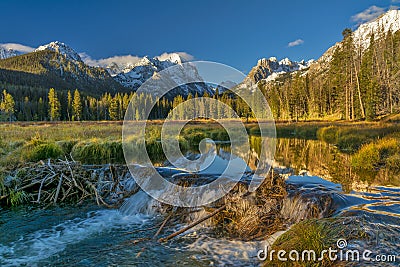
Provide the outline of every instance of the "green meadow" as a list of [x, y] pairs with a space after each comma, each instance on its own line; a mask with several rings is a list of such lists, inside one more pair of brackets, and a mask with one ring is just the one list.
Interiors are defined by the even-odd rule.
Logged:
[[[88, 164], [124, 163], [122, 144], [122, 122], [66, 122], [48, 123], [40, 122], [38, 123], [6, 123], [0, 124], [0, 164], [3, 176], [9, 170], [17, 168], [29, 162], [36, 162], [49, 159], [66, 158]], [[356, 123], [338, 122], [316, 122], [276, 123], [277, 138], [292, 138], [320, 140], [335, 146], [342, 152], [351, 156], [351, 163], [355, 170], [367, 176], [375, 176], [381, 172], [389, 172], [398, 177], [400, 162], [400, 127], [396, 122], [386, 121], [382, 122], [360, 122]], [[182, 150], [195, 149], [201, 140], [205, 138], [221, 141], [229, 141], [229, 135], [219, 124], [205, 121], [197, 121], [185, 126], [180, 134], [179, 143]], [[160, 142], [162, 121], [148, 122], [146, 130], [146, 147], [151, 159], [157, 161], [162, 161], [162, 147]], [[249, 135], [256, 136], [261, 132], [256, 123], [246, 123], [246, 129]]]

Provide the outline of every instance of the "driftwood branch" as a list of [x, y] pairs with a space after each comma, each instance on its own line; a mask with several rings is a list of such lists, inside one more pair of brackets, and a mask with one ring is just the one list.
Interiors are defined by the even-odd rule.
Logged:
[[160, 242], [164, 242], [169, 240], [185, 232], [199, 224], [208, 219], [214, 216], [225, 209], [226, 208], [226, 204], [224, 204], [224, 205], [217, 209], [215, 211], [208, 215], [192, 223], [178, 231], [164, 238], [161, 238], [157, 241]]
[[162, 230], [165, 226], [168, 221], [172, 216], [172, 212], [171, 214], [169, 214], [163, 222], [158, 230], [153, 237], [154, 240], [159, 234], [160, 234]]
[[61, 174], [60, 177], [56, 192], [54, 199], [54, 204], [56, 204], [58, 198], [62, 183], [63, 179], [63, 174]]

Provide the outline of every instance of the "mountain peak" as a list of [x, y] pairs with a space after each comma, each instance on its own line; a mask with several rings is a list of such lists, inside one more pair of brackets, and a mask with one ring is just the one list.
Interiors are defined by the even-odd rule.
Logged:
[[156, 57], [159, 61], [170, 61], [171, 63], [178, 64], [182, 64], [184, 61], [181, 56], [177, 53], [166, 53], [160, 56]]
[[147, 55], [145, 56], [136, 63], [133, 65], [131, 69], [137, 66], [151, 65], [152, 63], [152, 59], [150, 58]]
[[82, 62], [82, 60], [78, 53], [69, 46], [64, 43], [57, 41], [53, 41], [48, 44], [40, 46], [35, 50], [34, 49], [35, 52], [40, 51], [46, 50], [53, 51], [59, 53], [63, 55], [69, 60]]
[[370, 43], [370, 38], [372, 34], [375, 34], [377, 38], [383, 37], [378, 34], [383, 35], [390, 31], [393, 33], [400, 30], [400, 10], [390, 10], [383, 14], [374, 20], [360, 25], [357, 29], [353, 32], [354, 44], [362, 49], [367, 49]]
[[4, 59], [9, 58], [15, 56], [19, 55], [18, 54], [17, 52], [12, 49], [3, 47], [0, 44], [0, 59]]
[[271, 57], [267, 59], [263, 58], [259, 59], [256, 66], [252, 69], [247, 77], [246, 76], [245, 83], [248, 84], [255, 84], [261, 80], [265, 80], [270, 81], [276, 79], [279, 75], [305, 69], [305, 68], [309, 67], [313, 60], [307, 61], [303, 60], [299, 62], [290, 60], [289, 58], [285, 58], [279, 61], [276, 57]]
[[[370, 38], [373, 33], [375, 40], [379, 39], [382, 37], [384, 38], [386, 34], [390, 31], [394, 33], [400, 30], [400, 10], [390, 10], [373, 20], [369, 22], [361, 24], [352, 34], [354, 44], [357, 50], [359, 48], [362, 53], [369, 47], [370, 43]], [[342, 42], [338, 42], [329, 48], [316, 62], [314, 69], [327, 68], [333, 57], [335, 50], [341, 47]]]

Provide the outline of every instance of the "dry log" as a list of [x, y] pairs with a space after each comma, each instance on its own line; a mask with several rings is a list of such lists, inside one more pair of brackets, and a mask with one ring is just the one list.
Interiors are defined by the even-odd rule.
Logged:
[[63, 180], [63, 176], [65, 175], [61, 174], [60, 177], [56, 192], [54, 199], [54, 204], [56, 204], [59, 194]]
[[208, 215], [192, 223], [178, 231], [164, 238], [161, 238], [157, 241], [160, 242], [164, 242], [169, 240], [183, 233], [199, 224], [204, 221], [214, 216], [225, 209], [226, 208], [226, 204], [224, 204], [224, 205], [217, 209], [215, 211]]
[[171, 214], [169, 214], [163, 222], [158, 230], [153, 237], [154, 240], [159, 234], [160, 234], [162, 230], [165, 226], [168, 221], [172, 216], [172, 212]]

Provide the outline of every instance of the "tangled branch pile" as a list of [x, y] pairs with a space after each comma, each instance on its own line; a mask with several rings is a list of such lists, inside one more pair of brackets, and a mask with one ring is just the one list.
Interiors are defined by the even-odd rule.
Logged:
[[223, 235], [246, 240], [262, 239], [267, 236], [275, 232], [286, 228], [280, 214], [283, 201], [287, 194], [285, 180], [280, 176], [271, 174], [255, 192], [251, 193], [247, 193], [247, 185], [239, 184], [223, 200], [227, 208], [213, 218], [213, 222], [218, 233]]
[[283, 201], [287, 196], [285, 180], [282, 176], [271, 174], [255, 192], [248, 192], [248, 182], [240, 182], [225, 196], [221, 199], [202, 208], [178, 208], [166, 205], [162, 205], [166, 218], [162, 226], [157, 232], [156, 236], [160, 234], [161, 230], [167, 225], [176, 229], [176, 224], [180, 224], [185, 223], [187, 226], [159, 240], [166, 241], [195, 227], [208, 228], [213, 235], [246, 240], [251, 240], [262, 239], [280, 230], [286, 229], [287, 226], [281, 214]]
[[0, 198], [3, 204], [10, 205], [20, 204], [22, 202], [27, 202], [48, 205], [60, 203], [80, 203], [88, 199], [95, 199], [98, 205], [103, 205], [109, 207], [117, 207], [122, 202], [124, 198], [136, 192], [138, 189], [126, 166], [120, 165], [82, 165], [76, 162], [71, 162], [67, 160], [59, 160], [54, 162], [50, 161], [31, 164], [10, 173], [4, 180], [4, 187], [3, 194]]

